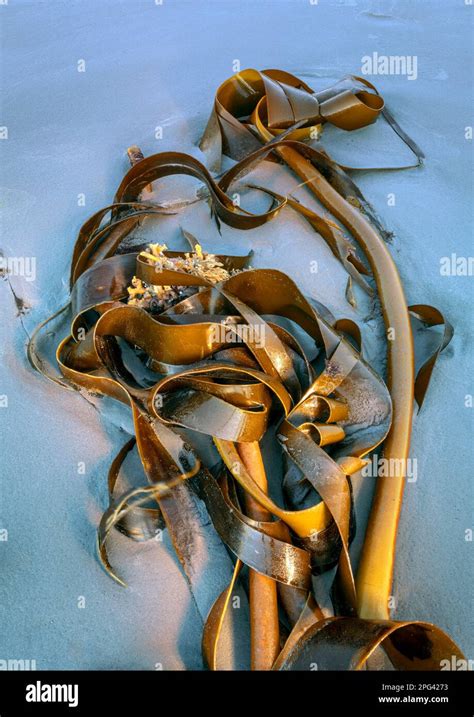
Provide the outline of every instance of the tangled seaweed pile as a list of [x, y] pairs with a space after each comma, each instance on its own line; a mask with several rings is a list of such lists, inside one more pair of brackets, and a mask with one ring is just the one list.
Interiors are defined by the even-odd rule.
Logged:
[[[194, 157], [168, 152], [145, 158], [138, 154], [118, 189], [114, 203], [92, 216], [81, 229], [73, 253], [71, 273], [71, 333], [57, 348], [57, 363], [67, 384], [112, 397], [130, 406], [136, 434], [115, 457], [109, 473], [110, 506], [99, 527], [99, 553], [108, 572], [120, 582], [107, 557], [107, 536], [116, 527], [134, 539], [146, 539], [164, 524], [193, 590], [196, 505], [206, 511], [216, 531], [234, 558], [232, 579], [207, 616], [203, 637], [203, 656], [211, 670], [223, 666], [219, 640], [237, 579], [246, 584], [250, 610], [252, 669], [346, 669], [361, 669], [380, 645], [396, 669], [439, 669], [442, 657], [462, 654], [449, 637], [431, 623], [391, 621], [388, 612], [396, 534], [405, 476], [398, 474], [379, 479], [356, 581], [348, 550], [355, 531], [350, 477], [364, 465], [364, 457], [382, 443], [385, 459], [404, 463], [408, 455], [414, 391], [421, 406], [436, 357], [450, 339], [451, 329], [437, 310], [423, 305], [411, 307], [416, 318], [429, 325], [444, 324], [444, 334], [436, 352], [425, 361], [415, 383], [410, 318], [397, 270], [383, 239], [383, 229], [350, 177], [320, 147], [304, 143], [321, 135], [325, 121], [350, 131], [370, 124], [381, 113], [421, 161], [422, 153], [397, 124], [372, 85], [354, 76], [317, 95], [304, 83], [286, 72], [245, 70], [226, 81], [217, 92], [215, 106], [201, 145], [215, 171], [223, 152], [239, 161], [217, 181]], [[378, 292], [387, 329], [392, 329], [393, 340], [388, 341], [388, 388], [360, 355], [360, 329], [350, 320], [335, 321], [323, 306], [310, 303], [287, 275], [272, 269], [248, 269], [248, 257], [209, 255], [191, 239], [191, 252], [172, 252], [157, 243], [132, 253], [119, 253], [122, 243], [144, 216], [168, 213], [166, 208], [139, 199], [142, 191], [158, 178], [177, 173], [192, 175], [205, 184], [213, 216], [234, 228], [248, 230], [274, 219], [285, 205], [302, 214], [325, 241], [353, 279], [368, 293]], [[228, 194], [229, 187], [264, 158], [280, 159], [303, 180], [340, 225], [288, 198], [261, 187], [274, 201], [264, 214], [251, 214], [234, 205]], [[270, 496], [259, 444], [270, 433], [284, 464], [283, 506]], [[115, 488], [122, 463], [132, 449], [138, 453], [149, 483], [116, 497]], [[323, 614], [313, 592], [312, 574], [332, 574], [331, 595], [336, 615]], [[184, 437], [183, 428], [213, 447], [215, 457], [207, 466], [198, 448]], [[33, 364], [44, 371], [34, 336], [29, 351]]]

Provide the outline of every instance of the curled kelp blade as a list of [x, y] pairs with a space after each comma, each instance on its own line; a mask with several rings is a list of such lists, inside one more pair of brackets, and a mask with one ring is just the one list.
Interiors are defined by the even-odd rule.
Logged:
[[[384, 228], [375, 212], [351, 177], [319, 146], [313, 147], [299, 141], [288, 139], [275, 139], [258, 147], [250, 154], [246, 156], [234, 165], [219, 178], [219, 187], [227, 193], [232, 183], [239, 181], [251, 171], [256, 168], [261, 161], [277, 157], [281, 158], [303, 180], [303, 184], [312, 189], [317, 176], [311, 169], [311, 164], [321, 173], [328, 182], [348, 204], [362, 212], [385, 241], [389, 238], [389, 234]], [[342, 218], [329, 207], [337, 220]], [[354, 264], [357, 260], [356, 255], [351, 259]], [[302, 170], [297, 167], [297, 163], [301, 163]], [[248, 226], [238, 228], [251, 228], [251, 221]], [[323, 201], [323, 205], [327, 206], [327, 202]]]
[[[153, 205], [133, 201], [131, 202], [116, 202], [100, 210], [93, 215], [82, 225], [75, 243], [71, 265], [70, 283], [72, 287], [82, 273], [93, 264], [114, 254], [119, 245], [132, 230], [137, 227], [141, 217], [155, 215], [168, 215], [177, 213], [158, 205]], [[111, 220], [102, 227], [103, 218], [111, 213]]]
[[429, 623], [413, 621], [399, 622], [391, 620], [363, 620], [352, 617], [336, 617], [314, 621], [305, 629], [299, 632], [296, 640], [289, 639], [274, 665], [274, 670], [359, 670], [365, 668], [369, 657], [381, 646], [396, 670], [422, 670], [438, 671], [443, 669], [443, 660], [453, 657], [464, 659], [457, 645], [439, 628]]
[[373, 295], [373, 290], [363, 277], [369, 273], [366, 267], [357, 255], [355, 247], [345, 238], [339, 226], [333, 222], [319, 215], [314, 211], [305, 206], [300, 202], [289, 196], [284, 196], [273, 191], [257, 185], [248, 185], [251, 187], [269, 194], [282, 204], [285, 199], [287, 205], [306, 219], [310, 224], [323, 238], [333, 253], [345, 268], [349, 275], [349, 281], [353, 278], [368, 294]]
[[332, 325], [336, 331], [350, 338], [354, 346], [361, 356], [363, 352], [362, 332], [358, 324], [351, 319], [343, 318], [334, 321]]
[[225, 619], [236, 584], [238, 577], [243, 566], [241, 561], [237, 560], [235, 564], [231, 580], [229, 584], [218, 597], [212, 606], [208, 616], [204, 625], [201, 647], [205, 664], [210, 670], [214, 671], [218, 669], [219, 661], [219, 640], [221, 636]]
[[[117, 198], [126, 197], [126, 201], [119, 201], [100, 211], [84, 224], [80, 232], [74, 252], [71, 279], [73, 284], [86, 269], [105, 258], [111, 256], [125, 237], [136, 225], [142, 213], [150, 212], [166, 214], [167, 210], [159, 205], [153, 208], [135, 201], [151, 176], [156, 177], [175, 173], [192, 175], [204, 182], [210, 189], [210, 201], [217, 215], [231, 226], [242, 229], [249, 229], [259, 226], [275, 217], [281, 207], [289, 201], [294, 209], [302, 213], [325, 238], [353, 276], [366, 290], [372, 291], [360, 274], [367, 271], [354, 252], [343, 238], [337, 236], [329, 224], [291, 198], [279, 197], [274, 207], [261, 215], [254, 215], [235, 206], [225, 192], [231, 182], [247, 172], [274, 150], [279, 152], [294, 146], [301, 154], [308, 153], [310, 161], [317, 162], [330, 174], [332, 183], [338, 186], [338, 190], [351, 201], [357, 201], [365, 211], [369, 212], [359, 191], [350, 178], [342, 172], [324, 153], [313, 150], [300, 142], [290, 142], [283, 140], [262, 148], [240, 162], [217, 183], [210, 176], [205, 167], [192, 157], [177, 153], [163, 153], [149, 157], [139, 162], [127, 173], [117, 193]], [[99, 229], [103, 217], [109, 212], [119, 212], [114, 224]], [[130, 207], [140, 215], [135, 218], [130, 212]], [[233, 263], [237, 264], [240, 257], [236, 257]], [[275, 193], [266, 189], [276, 199]]]
[[[136, 541], [145, 541], [157, 537], [160, 531], [166, 526], [158, 507], [143, 507], [135, 501], [132, 505], [128, 504], [124, 508], [119, 519], [115, 523], [115, 528], [128, 537]], [[108, 477], [109, 509], [116, 501], [115, 490], [120, 471], [124, 462], [129, 454], [136, 447], [136, 438], [131, 438], [120, 450], [114, 459], [109, 469]]]
[[415, 381], [415, 397], [419, 411], [423, 404], [429, 385], [434, 367], [440, 354], [449, 344], [454, 334], [454, 328], [438, 309], [429, 305], [420, 304], [410, 306], [409, 310], [412, 317], [420, 322], [426, 327], [443, 326], [443, 331], [439, 337], [438, 345], [436, 347], [423, 362], [417, 374]]
[[148, 157], [137, 164], [128, 171], [117, 190], [116, 197], [116, 202], [132, 202], [136, 200], [146, 184], [159, 178], [175, 174], [182, 174], [194, 177], [206, 185], [209, 192], [209, 198], [213, 210], [221, 221], [235, 228], [246, 229], [256, 228], [272, 219], [279, 211], [281, 205], [271, 208], [268, 212], [253, 215], [239, 208], [221, 188], [204, 165], [192, 157], [183, 153], [173, 152], [163, 152]]
[[[315, 489], [329, 511], [338, 531], [342, 547], [339, 566], [344, 594], [350, 609], [355, 611], [356, 603], [355, 586], [349, 554], [349, 529], [351, 510], [351, 492], [348, 480], [344, 472], [338, 465], [306, 432], [297, 429], [286, 419], [280, 425], [278, 429], [278, 438], [289, 457], [298, 467], [304, 476]], [[314, 538], [314, 533], [310, 533], [302, 538]], [[316, 540], [321, 537], [316, 534]]]
[[30, 338], [27, 345], [27, 357], [30, 364], [33, 368], [50, 381], [67, 390], [73, 390], [73, 387], [66, 382], [55, 372], [50, 367], [44, 354], [39, 348], [39, 344], [43, 331], [50, 323], [70, 309], [70, 302], [67, 303], [39, 324], [37, 325]]
[[127, 583], [116, 573], [109, 560], [106, 545], [107, 539], [112, 529], [117, 527], [124, 522], [127, 516], [130, 512], [135, 511], [141, 506], [149, 501], [151, 497], [156, 497], [158, 491], [155, 486], [145, 486], [137, 488], [131, 489], [110, 505], [103, 515], [98, 530], [98, 551], [101, 562], [108, 574], [117, 582], [125, 587]]
[[[192, 553], [196, 535], [189, 531], [193, 526], [188, 524], [193, 515], [186, 509], [179, 492], [183, 487], [180, 482], [184, 478], [190, 479], [190, 485], [205, 505], [216, 529], [225, 544], [248, 565], [271, 578], [297, 588], [307, 590], [310, 584], [309, 558], [305, 551], [292, 545], [287, 532], [281, 523], [266, 524], [253, 521], [243, 514], [231, 499], [227, 487], [221, 488], [212, 476], [202, 469], [196, 467], [197, 474], [177, 475], [173, 480], [130, 491], [112, 505], [104, 515], [99, 530], [99, 547], [101, 559], [106, 569], [118, 582], [123, 583], [111, 566], [106, 553], [106, 541], [111, 529], [121, 522], [144, 501], [155, 496], [167, 523], [173, 532], [180, 524], [179, 539], [174, 535], [175, 548], [186, 570], [193, 561], [181, 552], [184, 548], [183, 535], [187, 538], [186, 551]], [[189, 455], [190, 450], [179, 436], [161, 428], [157, 428], [161, 445], [167, 445], [167, 456], [170, 461], [172, 452], [182, 463], [184, 455]], [[123, 460], [125, 452], [132, 449], [129, 441], [121, 450], [111, 471], [113, 476], [118, 468], [117, 463]], [[148, 446], [140, 448], [146, 454], [145, 466], [158, 466]], [[174, 513], [175, 500], [179, 500], [180, 517]], [[138, 430], [138, 440], [143, 442], [143, 432]], [[171, 439], [173, 445], [166, 444], [166, 438]], [[179, 518], [187, 524], [185, 529]], [[153, 474], [155, 479], [161, 472]], [[189, 575], [191, 585], [193, 576]], [[164, 457], [161, 451], [160, 460]]]
[[305, 591], [310, 588], [310, 566], [308, 553], [292, 544], [289, 532], [282, 521], [264, 522], [252, 520], [230, 498], [226, 478], [219, 483], [207, 473], [202, 472], [192, 480], [192, 484], [200, 498], [204, 501], [216, 529], [224, 542], [240, 561], [258, 572], [279, 582]]
[[[174, 281], [186, 283], [194, 282], [196, 286], [205, 285], [205, 281], [199, 281], [194, 277], [176, 272], [172, 278], [156, 272], [155, 267], [147, 263], [140, 257], [138, 251], [116, 255], [99, 261], [83, 272], [75, 282], [71, 292], [71, 300], [73, 319], [71, 334], [77, 339], [77, 330], [79, 325], [88, 326], [83, 315], [89, 311], [94, 310], [102, 314], [107, 309], [128, 296], [127, 289], [135, 276], [151, 284], [169, 281]], [[251, 255], [238, 256], [226, 255], [217, 255], [216, 259], [230, 272], [241, 270], [247, 265]], [[164, 255], [170, 258], [185, 258], [185, 252], [165, 250]]]
[[[217, 254], [216, 257], [223, 265], [229, 271], [242, 269], [247, 266], [253, 254], [251, 249], [247, 254], [239, 255], [221, 255]], [[184, 237], [189, 244], [192, 251], [196, 251], [196, 247], [200, 247], [204, 250], [206, 250], [206, 241], [198, 240], [193, 234], [181, 227], [181, 231]], [[168, 256], [178, 256], [182, 254], [181, 252], [175, 252], [168, 250], [164, 253]]]
[[[237, 583], [244, 564], [238, 559], [235, 564], [233, 575], [229, 584], [222, 592], [216, 600], [211, 609], [205, 623], [203, 632], [202, 647], [203, 658], [206, 665], [210, 670], [228, 669], [226, 657], [223, 653], [221, 642], [221, 637], [232, 600], [237, 591]], [[302, 633], [304, 626], [311, 624], [315, 619], [320, 619], [324, 617], [311, 594], [306, 590], [299, 589], [286, 584], [278, 583], [279, 596], [291, 625], [298, 623]], [[297, 639], [298, 632], [294, 628], [291, 632], [293, 639]]]
[[[291, 418], [302, 422], [319, 418], [317, 412], [322, 399], [339, 399], [348, 408], [343, 418], [342, 414], [339, 420], [345, 420], [345, 438], [340, 450], [348, 448], [348, 453], [361, 458], [383, 441], [390, 426], [391, 414], [391, 404], [388, 392], [383, 382], [361, 358], [358, 352], [331, 327], [305, 298], [287, 275], [275, 270], [254, 270], [235, 275], [225, 283], [226, 292], [245, 297], [246, 304], [255, 312], [283, 316], [292, 320], [308, 333], [325, 352], [326, 360], [324, 368], [310, 385], [305, 386], [301, 397], [292, 410]], [[363, 394], [366, 400], [363, 407], [357, 407]], [[345, 324], [340, 327], [355, 330], [351, 325]]]
[[[266, 431], [271, 403], [268, 388], [281, 403], [284, 410], [289, 411], [292, 400], [281, 383], [261, 371], [215, 362], [204, 363], [164, 378], [152, 390], [149, 405], [149, 410], [166, 423], [177, 425], [228, 440], [243, 441], [259, 441]], [[217, 379], [222, 379], [226, 383], [219, 383]], [[250, 378], [254, 383], [246, 383]]]
[[[258, 148], [258, 140], [254, 133], [264, 134], [265, 138], [273, 137], [297, 124], [290, 137], [298, 141], [318, 138], [323, 124], [327, 122], [348, 131], [362, 128], [375, 122], [379, 116], [383, 115], [392, 128], [415, 155], [417, 162], [405, 166], [418, 166], [424, 155], [414, 141], [409, 138], [386, 108], [384, 101], [375, 88], [367, 79], [355, 76], [347, 76], [331, 87], [316, 93], [304, 81], [285, 71], [272, 69], [260, 71], [252, 69], [246, 69], [238, 72], [221, 84], [216, 93], [213, 110], [200, 144], [201, 149], [207, 155], [209, 165], [213, 171], [219, 171], [222, 153], [239, 160]], [[244, 122], [241, 118], [251, 118]]]

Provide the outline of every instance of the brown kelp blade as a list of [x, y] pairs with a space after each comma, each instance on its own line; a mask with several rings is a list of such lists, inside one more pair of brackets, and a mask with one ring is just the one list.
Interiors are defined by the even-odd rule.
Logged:
[[[367, 79], [351, 75], [346, 77], [327, 89], [315, 93], [303, 80], [287, 72], [273, 69], [263, 70], [246, 69], [238, 72], [221, 84], [216, 93], [214, 106], [200, 146], [207, 156], [209, 165], [213, 171], [219, 171], [222, 153], [239, 160], [253, 152], [259, 145], [252, 128], [256, 128], [259, 134], [274, 137], [297, 125], [290, 138], [300, 141], [319, 138], [323, 124], [327, 123], [347, 131], [360, 129], [373, 123], [382, 115], [402, 141], [407, 145], [416, 157], [416, 161], [410, 164], [398, 165], [396, 168], [418, 166], [425, 155], [415, 142], [405, 133], [385, 106], [384, 101], [375, 88]], [[251, 118], [244, 121], [240, 118]]]
[[423, 361], [421, 366], [418, 371], [415, 382], [415, 398], [419, 409], [421, 409], [427, 392], [434, 368], [439, 356], [449, 344], [454, 334], [454, 328], [445, 318], [439, 310], [432, 306], [423, 304], [409, 306], [410, 315], [425, 327], [442, 326], [444, 331], [439, 336], [439, 340], [437, 345]]
[[352, 617], [336, 617], [314, 621], [288, 650], [283, 648], [272, 669], [283, 670], [358, 670], [366, 668], [368, 660], [378, 648], [382, 648], [395, 669], [402, 670], [422, 670], [439, 671], [445, 669], [444, 660], [452, 658], [464, 659], [457, 645], [439, 628], [429, 623], [412, 621], [374, 620], [364, 620]]

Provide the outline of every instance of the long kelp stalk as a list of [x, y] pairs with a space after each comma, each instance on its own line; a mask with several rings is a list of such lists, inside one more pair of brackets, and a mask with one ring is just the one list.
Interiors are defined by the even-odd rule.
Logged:
[[[277, 584], [275, 580], [250, 568], [249, 575], [249, 600], [251, 635], [251, 668], [255, 670], [269, 670], [273, 665], [280, 651], [278, 603], [277, 594]], [[264, 492], [268, 492], [268, 486], [262, 457], [258, 442], [239, 444], [239, 453], [245, 467], [254, 481]], [[246, 495], [246, 507], [249, 517], [258, 521], [271, 521], [271, 514], [249, 495]]]

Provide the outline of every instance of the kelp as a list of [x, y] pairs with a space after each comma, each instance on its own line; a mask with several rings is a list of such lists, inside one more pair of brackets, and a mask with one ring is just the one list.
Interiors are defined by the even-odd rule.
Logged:
[[211, 170], [219, 171], [222, 153], [240, 160], [259, 147], [258, 135], [266, 134], [265, 141], [291, 131], [291, 138], [300, 141], [319, 138], [324, 124], [328, 123], [347, 131], [357, 130], [375, 122], [382, 115], [396, 133], [415, 155], [417, 162], [406, 167], [418, 166], [424, 158], [422, 150], [402, 129], [386, 107], [384, 101], [374, 86], [365, 78], [349, 75], [325, 90], [314, 92], [304, 81], [285, 71], [272, 69], [263, 70], [245, 69], [228, 78], [217, 90], [213, 109], [200, 144], [202, 150], [206, 153]]
[[[108, 477], [109, 505], [98, 529], [99, 556], [108, 573], [123, 584], [107, 556], [107, 538], [114, 528], [135, 540], [147, 540], [166, 527], [193, 594], [196, 589], [197, 557], [200, 542], [199, 519], [203, 512], [233, 559], [230, 581], [203, 620], [203, 657], [210, 670], [225, 664], [220, 639], [236, 583], [248, 574], [252, 669], [359, 669], [367, 667], [370, 655], [381, 645], [396, 669], [439, 669], [442, 656], [462, 654], [446, 634], [429, 623], [392, 621], [388, 614], [397, 527], [404, 482], [403, 475], [379, 478], [358, 572], [355, 577], [348, 549], [356, 531], [350, 476], [362, 468], [373, 449], [382, 447], [385, 460], [407, 460], [414, 393], [421, 407], [437, 356], [451, 339], [452, 329], [437, 310], [422, 304], [411, 307], [412, 314], [430, 327], [444, 323], [445, 331], [435, 352], [424, 361], [415, 384], [410, 317], [397, 269], [390, 255], [379, 220], [350, 177], [328, 156], [320, 140], [325, 122], [347, 130], [361, 129], [383, 115], [421, 163], [423, 153], [398, 125], [371, 83], [353, 76], [322, 92], [314, 93], [304, 82], [280, 70], [245, 70], [221, 85], [201, 146], [215, 170], [223, 152], [239, 161], [217, 180], [199, 160], [176, 151], [144, 157], [136, 146], [129, 150], [131, 166], [119, 186], [112, 204], [92, 216], [81, 228], [73, 252], [71, 268], [71, 331], [58, 346], [56, 358], [62, 378], [47, 376], [63, 384], [119, 400], [131, 408], [135, 433], [114, 458]], [[123, 242], [145, 216], [170, 214], [178, 209], [141, 199], [155, 180], [174, 174], [192, 175], [203, 184], [213, 218], [235, 229], [250, 230], [276, 220], [284, 206], [304, 216], [349, 274], [345, 298], [355, 308], [353, 281], [370, 295], [377, 291], [387, 330], [387, 386], [363, 358], [361, 330], [351, 319], [335, 319], [320, 302], [310, 302], [283, 271], [248, 267], [250, 256], [210, 256], [201, 241], [186, 233], [189, 252], [173, 252], [156, 244], [123, 254]], [[265, 159], [285, 162], [323, 204], [325, 216], [264, 186], [252, 187], [272, 197], [271, 207], [257, 215], [238, 207], [229, 197], [229, 188]], [[270, 436], [283, 468], [283, 500], [274, 498], [267, 477], [259, 445]], [[115, 495], [121, 464], [132, 450], [137, 452], [149, 484]], [[337, 614], [329, 618], [318, 605], [313, 577], [326, 573], [334, 577], [330, 594]], [[29, 346], [30, 361], [46, 374], [38, 349], [36, 332]], [[199, 436], [212, 451], [213, 460], [206, 461], [190, 435]]]

